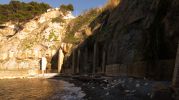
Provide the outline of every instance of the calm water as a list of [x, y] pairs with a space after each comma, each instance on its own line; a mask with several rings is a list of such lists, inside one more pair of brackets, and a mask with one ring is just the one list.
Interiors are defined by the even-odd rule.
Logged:
[[11, 80], [0, 80], [0, 100], [82, 100], [82, 97], [86, 95], [81, 91], [81, 88], [77, 87], [74, 86], [74, 85], [67, 82], [61, 80], [49, 79], [13, 79]]

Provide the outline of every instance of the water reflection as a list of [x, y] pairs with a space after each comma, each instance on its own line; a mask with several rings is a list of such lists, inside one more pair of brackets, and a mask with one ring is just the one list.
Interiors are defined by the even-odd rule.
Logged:
[[14, 79], [12, 80], [0, 80], [0, 100], [81, 100], [84, 95], [86, 95], [80, 90], [82, 89], [74, 86], [74, 85], [67, 82], [61, 80], [47, 79]]

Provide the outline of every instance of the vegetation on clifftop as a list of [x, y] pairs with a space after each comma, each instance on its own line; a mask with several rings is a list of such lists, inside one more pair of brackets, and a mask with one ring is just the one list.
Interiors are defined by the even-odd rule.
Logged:
[[74, 11], [74, 8], [72, 4], [65, 5], [63, 4], [61, 5], [60, 6], [60, 11], [61, 11], [65, 14], [69, 11]]
[[51, 7], [47, 4], [43, 3], [32, 2], [26, 3], [18, 1], [10, 1], [10, 3], [9, 4], [5, 4], [1, 5], [0, 3], [0, 24], [1, 24], [8, 21], [16, 21], [21, 22], [26, 21], [33, 18], [38, 15], [43, 14], [41, 13], [47, 12], [45, 11]]
[[[69, 13], [67, 12], [71, 12], [74, 11], [74, 8], [72, 4], [64, 5], [63, 3], [62, 6], [61, 4], [59, 8], [61, 9], [59, 9], [60, 11], [61, 12], [65, 15]], [[65, 23], [65, 21], [62, 16], [58, 16], [60, 17], [53, 18], [52, 21], [53, 22], [61, 23]]]

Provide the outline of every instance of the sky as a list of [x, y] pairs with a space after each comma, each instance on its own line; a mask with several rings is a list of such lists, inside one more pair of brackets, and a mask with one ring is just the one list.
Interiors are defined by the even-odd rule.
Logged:
[[[53, 7], [56, 8], [54, 7], [58, 7], [62, 4], [71, 4], [69, 3], [73, 4], [74, 8], [74, 10], [73, 14], [76, 16], [80, 14], [82, 12], [86, 10], [91, 8], [103, 6], [107, 1], [108, 0], [21, 0], [19, 1], [27, 2], [34, 1], [39, 2], [43, 2], [47, 3]], [[0, 4], [5, 4], [10, 3], [8, 2], [12, 0], [10, 0], [0, 0]]]

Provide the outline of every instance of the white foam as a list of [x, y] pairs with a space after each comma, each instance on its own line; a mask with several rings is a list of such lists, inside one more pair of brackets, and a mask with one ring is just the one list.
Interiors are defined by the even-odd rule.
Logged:
[[63, 91], [59, 94], [54, 96], [52, 99], [59, 98], [61, 99], [59, 100], [83, 100], [83, 99], [86, 94], [82, 91], [80, 87], [75, 87], [75, 85], [64, 81], [61, 81], [62, 84], [63, 82]]

